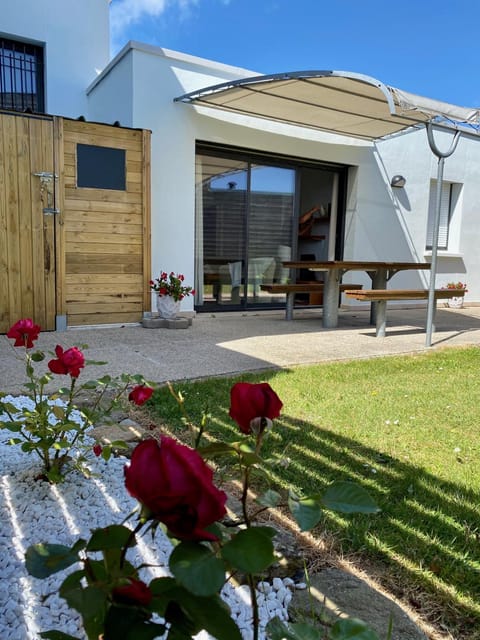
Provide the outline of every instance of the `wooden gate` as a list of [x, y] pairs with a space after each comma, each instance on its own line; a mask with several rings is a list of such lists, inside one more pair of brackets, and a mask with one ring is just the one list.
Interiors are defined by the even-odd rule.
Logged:
[[64, 236], [60, 253], [64, 254], [62, 272], [63, 291], [57, 303], [64, 306], [68, 326], [136, 322], [140, 321], [144, 310], [150, 309], [151, 296], [148, 284], [151, 269], [150, 260], [150, 132], [123, 128], [107, 125], [63, 119], [58, 125], [64, 151], [59, 175], [63, 176], [62, 204], [62, 232]]
[[20, 318], [30, 317], [45, 330], [55, 329], [56, 302], [55, 281], [56, 262], [55, 247], [55, 204], [56, 200], [55, 185], [53, 118], [0, 113], [0, 333], [5, 331]]
[[30, 317], [45, 330], [59, 330], [75, 325], [138, 322], [150, 307], [150, 292], [148, 284], [150, 274], [150, 132], [67, 119], [55, 116], [31, 116], [0, 112], [0, 333], [5, 333], [17, 319]]

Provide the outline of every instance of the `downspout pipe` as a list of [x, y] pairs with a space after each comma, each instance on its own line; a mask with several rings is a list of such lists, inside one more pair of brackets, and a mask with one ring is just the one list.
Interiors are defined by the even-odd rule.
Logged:
[[456, 131], [449, 149], [443, 152], [439, 149], [435, 142], [433, 134], [433, 125], [429, 121], [426, 125], [427, 136], [430, 148], [433, 153], [438, 159], [435, 209], [432, 242], [432, 248], [430, 278], [428, 297], [426, 333], [426, 341], [425, 346], [430, 347], [432, 343], [432, 338], [434, 315], [436, 306], [435, 295], [436, 276], [437, 270], [438, 240], [440, 223], [441, 201], [441, 197], [443, 182], [444, 163], [446, 158], [453, 154], [456, 149], [459, 140], [460, 130]]

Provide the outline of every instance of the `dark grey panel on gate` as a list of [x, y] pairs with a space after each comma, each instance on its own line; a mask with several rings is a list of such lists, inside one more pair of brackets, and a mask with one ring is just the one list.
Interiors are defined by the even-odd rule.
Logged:
[[77, 187], [84, 188], [91, 188], [117, 190], [126, 191], [126, 153], [124, 149], [120, 149], [93, 145], [77, 144]]

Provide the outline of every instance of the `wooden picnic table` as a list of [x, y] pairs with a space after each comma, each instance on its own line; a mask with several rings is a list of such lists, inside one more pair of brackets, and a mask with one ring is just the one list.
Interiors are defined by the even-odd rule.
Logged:
[[[312, 271], [324, 271], [326, 275], [323, 300], [323, 327], [328, 328], [338, 327], [338, 311], [341, 279], [347, 271], [364, 271], [370, 276], [373, 289], [386, 289], [388, 281], [399, 271], [412, 270], [431, 270], [431, 263], [427, 262], [366, 261], [334, 260], [332, 261], [286, 261], [282, 263], [284, 267], [292, 269], [308, 269]], [[371, 302], [370, 322], [376, 325], [376, 302]]]

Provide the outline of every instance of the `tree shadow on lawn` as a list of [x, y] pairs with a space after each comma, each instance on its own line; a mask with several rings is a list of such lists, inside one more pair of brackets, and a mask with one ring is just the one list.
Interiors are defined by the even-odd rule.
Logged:
[[[429, 608], [436, 618], [440, 618], [463, 639], [480, 627], [480, 494], [464, 486], [443, 480], [422, 469], [316, 425], [283, 415], [276, 423], [263, 453], [273, 462], [272, 479], [286, 487], [309, 493], [316, 492], [334, 480], [352, 480], [365, 487], [381, 509], [381, 513], [375, 516], [341, 516], [329, 513], [325, 515], [324, 525], [330, 531], [336, 531], [343, 551], [361, 551], [389, 566], [386, 573], [395, 575], [386, 581], [396, 589], [396, 595], [402, 596], [405, 585], [412, 584], [430, 593]], [[296, 435], [301, 430], [301, 439]]]

